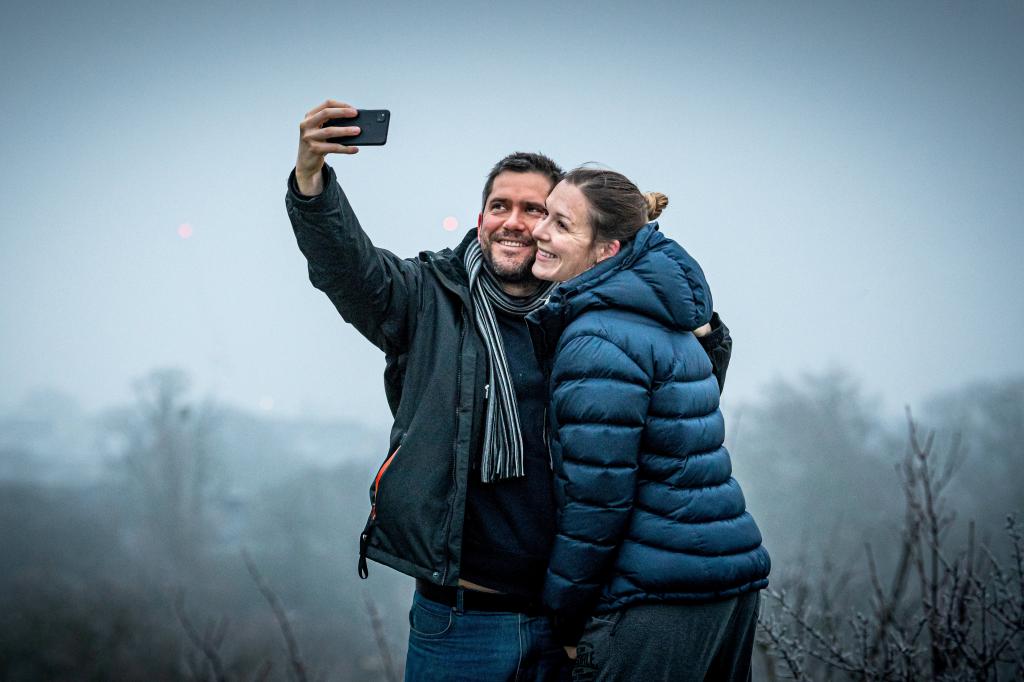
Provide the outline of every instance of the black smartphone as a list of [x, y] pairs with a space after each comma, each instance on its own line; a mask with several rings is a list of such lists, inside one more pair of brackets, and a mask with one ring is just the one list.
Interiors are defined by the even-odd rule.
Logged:
[[331, 119], [325, 122], [322, 127], [339, 127], [358, 126], [362, 130], [358, 135], [341, 137], [329, 138], [327, 142], [349, 146], [383, 145], [386, 143], [390, 118], [390, 110], [378, 110], [360, 109], [355, 118], [343, 118]]

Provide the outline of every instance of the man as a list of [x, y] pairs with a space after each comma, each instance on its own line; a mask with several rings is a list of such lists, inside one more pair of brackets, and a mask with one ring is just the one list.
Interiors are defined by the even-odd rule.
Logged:
[[[530, 231], [545, 214], [545, 198], [563, 174], [554, 162], [539, 154], [515, 153], [498, 162], [487, 177], [478, 224], [457, 247], [404, 260], [370, 243], [325, 159], [328, 153], [353, 154], [357, 149], [327, 142], [328, 138], [357, 134], [358, 127], [320, 128], [328, 119], [354, 117], [354, 107], [330, 99], [308, 113], [300, 125], [300, 144], [285, 203], [299, 246], [308, 261], [310, 282], [326, 293], [344, 319], [386, 353], [385, 390], [394, 418], [389, 453], [372, 483], [370, 515], [360, 541], [360, 575], [367, 576], [366, 558], [388, 565], [417, 579], [405, 676], [407, 680], [554, 680], [566, 678], [569, 663], [539, 607], [539, 595], [555, 530], [552, 478], [545, 436], [546, 374], [536, 358], [534, 338], [523, 317], [544, 303], [550, 284], [538, 281], [530, 273], [536, 250]], [[720, 355], [718, 377], [723, 378], [731, 341], [723, 325], [707, 337]]]

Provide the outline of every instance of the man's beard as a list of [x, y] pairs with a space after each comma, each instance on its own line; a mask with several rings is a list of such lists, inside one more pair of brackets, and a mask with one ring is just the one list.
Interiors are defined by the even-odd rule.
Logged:
[[530, 259], [517, 267], [500, 267], [496, 266], [492, 258], [490, 245], [488, 249], [481, 249], [484, 266], [499, 283], [514, 284], [536, 284], [538, 287], [543, 283], [532, 274], [532, 267], [534, 263], [534, 259]]

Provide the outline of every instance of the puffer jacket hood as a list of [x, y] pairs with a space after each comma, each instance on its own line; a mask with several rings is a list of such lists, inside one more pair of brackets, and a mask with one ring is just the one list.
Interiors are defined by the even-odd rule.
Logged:
[[675, 241], [667, 238], [661, 233], [657, 221], [643, 226], [632, 241], [625, 244], [617, 255], [599, 263], [591, 269], [556, 288], [547, 305], [530, 317], [542, 327], [549, 338], [557, 338], [569, 322], [588, 310], [613, 309], [638, 313], [655, 321], [669, 329], [691, 331], [711, 320], [713, 306], [711, 293], [703, 272], [698, 263]]

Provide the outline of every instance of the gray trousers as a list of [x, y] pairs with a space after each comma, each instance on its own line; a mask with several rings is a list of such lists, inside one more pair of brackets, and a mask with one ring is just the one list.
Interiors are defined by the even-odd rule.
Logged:
[[612, 613], [591, 617], [577, 648], [577, 659], [572, 675], [573, 682], [603, 682], [636, 680], [646, 682], [746, 681], [751, 679], [751, 658], [761, 594], [753, 592], [723, 601], [704, 604], [639, 604]]

